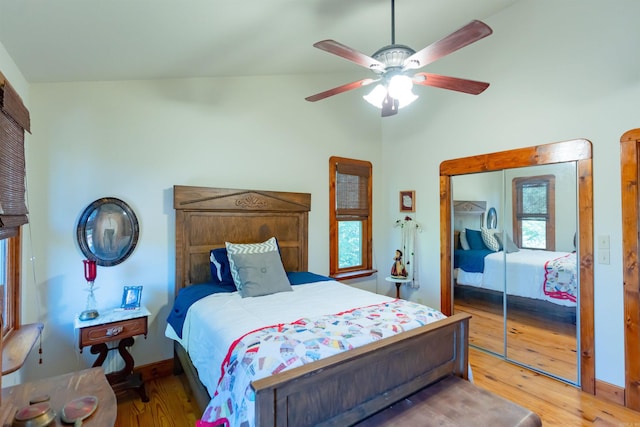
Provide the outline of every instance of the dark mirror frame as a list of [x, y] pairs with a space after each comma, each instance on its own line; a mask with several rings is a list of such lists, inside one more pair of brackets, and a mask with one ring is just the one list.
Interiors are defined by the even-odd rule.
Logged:
[[92, 202], [82, 213], [78, 221], [76, 232], [77, 239], [80, 249], [87, 259], [96, 261], [97, 266], [114, 266], [121, 263], [131, 255], [137, 244], [139, 233], [139, 227], [137, 217], [131, 208], [122, 200], [111, 197], [105, 197]]

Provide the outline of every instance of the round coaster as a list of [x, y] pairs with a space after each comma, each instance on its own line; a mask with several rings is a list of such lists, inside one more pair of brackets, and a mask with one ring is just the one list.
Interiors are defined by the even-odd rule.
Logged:
[[79, 420], [83, 420], [89, 417], [97, 409], [98, 399], [94, 396], [84, 396], [73, 400], [64, 405], [62, 409], [61, 420], [67, 423], [73, 423]]
[[30, 399], [30, 404], [34, 404], [44, 402], [46, 402], [50, 400], [50, 396], [46, 394], [42, 394], [44, 395], [35, 396]]
[[29, 426], [30, 427], [41, 427], [49, 425], [55, 418], [55, 413], [48, 402], [41, 402], [24, 407], [17, 411], [13, 421], [12, 426], [17, 427]]

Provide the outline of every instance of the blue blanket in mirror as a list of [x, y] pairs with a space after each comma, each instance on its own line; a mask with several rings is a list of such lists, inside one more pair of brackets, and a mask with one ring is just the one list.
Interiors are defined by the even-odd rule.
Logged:
[[468, 250], [454, 250], [454, 268], [460, 268], [465, 271], [471, 273], [482, 273], [484, 270], [484, 258], [489, 254], [495, 252], [487, 249], [472, 249]]

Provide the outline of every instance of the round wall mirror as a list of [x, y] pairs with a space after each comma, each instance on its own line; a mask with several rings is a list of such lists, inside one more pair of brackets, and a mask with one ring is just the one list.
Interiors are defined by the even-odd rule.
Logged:
[[113, 266], [122, 262], [131, 255], [137, 243], [139, 231], [138, 221], [134, 212], [125, 202], [116, 198], [109, 197], [99, 199], [90, 204], [82, 213], [77, 225], [77, 239], [81, 250], [87, 259], [94, 260], [101, 266]]
[[497, 214], [495, 208], [494, 209], [493, 207], [489, 209], [487, 217], [487, 228], [491, 229], [495, 229], [497, 226]]

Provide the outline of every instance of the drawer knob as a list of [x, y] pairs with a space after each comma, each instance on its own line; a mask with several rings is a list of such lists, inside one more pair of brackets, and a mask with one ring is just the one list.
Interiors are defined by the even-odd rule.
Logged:
[[106, 331], [106, 335], [109, 336], [115, 336], [119, 334], [123, 331], [123, 326], [116, 326], [118, 327], [108, 328]]

